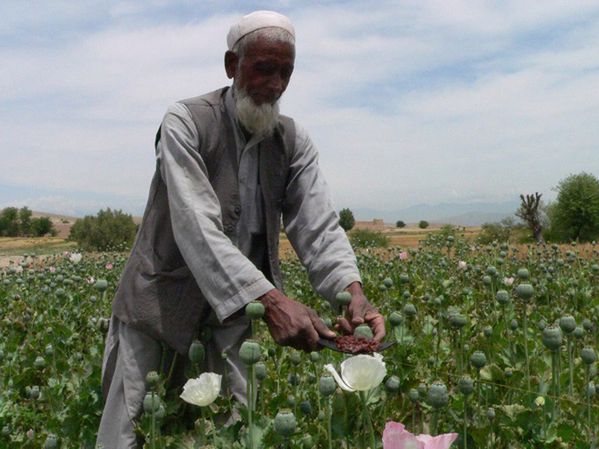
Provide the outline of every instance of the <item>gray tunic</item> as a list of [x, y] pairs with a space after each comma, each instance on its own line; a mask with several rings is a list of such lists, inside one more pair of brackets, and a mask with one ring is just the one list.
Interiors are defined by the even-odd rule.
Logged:
[[[327, 186], [319, 169], [316, 149], [304, 130], [287, 117], [283, 122], [295, 127], [295, 138], [291, 145], [284, 143], [290, 125], [280, 125], [275, 137], [261, 141], [252, 138], [248, 143], [236, 119], [231, 90], [226, 88], [205, 96], [183, 101], [170, 107], [163, 121], [157, 149], [157, 170], [138, 237], [117, 292], [113, 310], [120, 320], [165, 342], [183, 354], [191, 340], [191, 329], [211, 312], [221, 322], [251, 301], [275, 287], [281, 288], [278, 272], [277, 241], [271, 242], [276, 214], [282, 213], [285, 230], [301, 262], [306, 266], [312, 286], [329, 301], [351, 282], [360, 280], [353, 252], [345, 234], [338, 224], [338, 216], [332, 204]], [[262, 262], [264, 239], [257, 238], [264, 230], [265, 219], [270, 234], [266, 250], [271, 273], [266, 273]], [[258, 179], [272, 183], [268, 188], [258, 188]], [[221, 172], [225, 173], [225, 179], [218, 179]], [[231, 160], [231, 150], [236, 156]]]

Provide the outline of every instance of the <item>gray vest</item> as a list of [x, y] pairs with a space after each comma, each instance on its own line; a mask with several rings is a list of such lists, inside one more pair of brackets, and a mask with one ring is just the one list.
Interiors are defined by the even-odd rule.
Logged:
[[[185, 354], [201, 323], [210, 313], [210, 308], [178, 248], [173, 234], [166, 186], [158, 166], [151, 183], [148, 201], [132, 252], [123, 272], [113, 303], [113, 313], [122, 321], [165, 343], [180, 353]], [[225, 112], [225, 93], [228, 87], [205, 95], [181, 101], [190, 111], [200, 137], [198, 150], [207, 168], [209, 180], [220, 202], [223, 231], [228, 237], [234, 235], [240, 214], [237, 149], [230, 119]], [[263, 199], [266, 230], [267, 267], [260, 267], [266, 276], [277, 288], [283, 289], [278, 255], [280, 218], [285, 206], [285, 194], [291, 157], [295, 143], [295, 126], [290, 118], [282, 116], [273, 136], [259, 143], [259, 178]]]

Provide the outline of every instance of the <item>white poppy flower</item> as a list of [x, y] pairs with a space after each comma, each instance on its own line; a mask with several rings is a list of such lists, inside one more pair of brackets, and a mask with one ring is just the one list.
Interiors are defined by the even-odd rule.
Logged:
[[74, 263], [79, 263], [82, 259], [82, 254], [80, 253], [71, 253], [69, 256], [69, 260]]
[[206, 406], [212, 403], [218, 396], [220, 391], [222, 376], [215, 373], [202, 373], [199, 378], [189, 379], [183, 387], [183, 391], [180, 397], [188, 403], [199, 406]]
[[333, 376], [340, 387], [346, 391], [367, 391], [376, 387], [382, 382], [386, 375], [387, 371], [381, 354], [375, 353], [372, 356], [363, 354], [351, 357], [341, 363], [341, 374], [340, 376], [331, 363], [324, 366]]

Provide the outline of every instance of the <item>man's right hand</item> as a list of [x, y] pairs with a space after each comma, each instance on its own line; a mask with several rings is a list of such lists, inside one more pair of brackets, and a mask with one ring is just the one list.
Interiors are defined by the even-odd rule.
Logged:
[[257, 299], [265, 306], [265, 320], [272, 336], [278, 344], [306, 351], [312, 351], [318, 349], [317, 343], [319, 338], [333, 339], [336, 334], [328, 328], [314, 310], [301, 303], [289, 298], [277, 289], [273, 289]]

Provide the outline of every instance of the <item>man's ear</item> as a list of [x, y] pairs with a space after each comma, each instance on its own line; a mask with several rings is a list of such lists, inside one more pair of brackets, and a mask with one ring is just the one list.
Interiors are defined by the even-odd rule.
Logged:
[[237, 70], [238, 60], [238, 55], [231, 51], [226, 51], [224, 58], [225, 69], [228, 79], [234, 78]]

